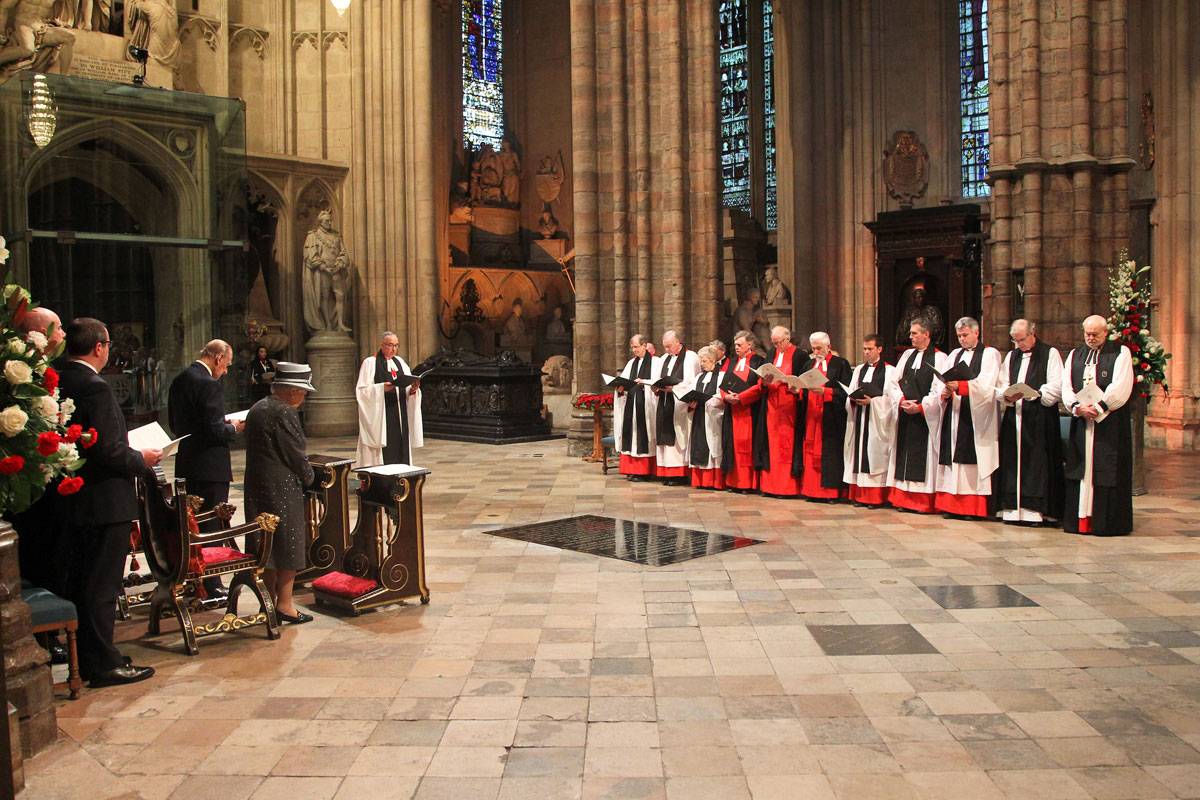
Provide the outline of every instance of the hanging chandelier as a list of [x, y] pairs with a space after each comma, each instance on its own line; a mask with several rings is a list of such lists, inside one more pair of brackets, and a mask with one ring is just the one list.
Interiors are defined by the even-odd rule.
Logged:
[[40, 148], [47, 146], [53, 138], [56, 128], [56, 107], [45, 76], [41, 74], [34, 74], [33, 79], [28, 117], [28, 130], [35, 144]]
[[331, 0], [331, 2], [339, 16], [343, 16], [350, 6], [352, 0]]

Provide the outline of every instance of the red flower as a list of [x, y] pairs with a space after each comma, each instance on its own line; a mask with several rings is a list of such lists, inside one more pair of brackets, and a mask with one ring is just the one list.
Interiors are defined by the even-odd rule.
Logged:
[[60, 435], [56, 432], [52, 431], [42, 432], [38, 437], [37, 449], [40, 454], [47, 457], [53, 455], [58, 449], [61, 439]]
[[1131, 352], [1136, 353], [1140, 351], [1140, 346], [1134, 342], [1129, 345]]
[[1136, 279], [1130, 280], [1129, 285], [1132, 289], [1136, 287], [1136, 280], [1134, 280]]
[[59, 384], [59, 374], [52, 368], [47, 368], [43, 377], [43, 386], [48, 393], [53, 393]]
[[0, 474], [7, 475], [13, 475], [20, 472], [24, 468], [25, 462], [23, 457], [19, 455], [10, 455], [0, 460]]
[[1121, 335], [1124, 337], [1128, 337], [1130, 334], [1130, 328], [1127, 327], [1122, 330]]
[[1143, 361], [1141, 365], [1142, 369], [1148, 371], [1150, 368], [1150, 363], [1146, 361]]
[[66, 428], [64, 438], [67, 443], [75, 443], [83, 434], [82, 426], [78, 424], [72, 424]]
[[67, 477], [62, 480], [58, 486], [57, 491], [59, 495], [66, 496], [77, 493], [82, 487], [84, 483], [83, 477]]
[[1132, 333], [1136, 335], [1140, 330], [1140, 327], [1136, 325], [1132, 325], [1130, 329]]
[[90, 427], [85, 435], [82, 445], [83, 449], [87, 449], [95, 445], [98, 440], [98, 433], [94, 427]]
[[1129, 304], [1128, 309], [1129, 312], [1135, 312], [1137, 309], [1137, 305], [1135, 304]]

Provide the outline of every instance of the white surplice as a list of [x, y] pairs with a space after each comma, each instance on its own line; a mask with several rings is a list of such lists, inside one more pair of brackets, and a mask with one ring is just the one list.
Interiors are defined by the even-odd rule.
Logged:
[[942, 373], [947, 367], [947, 356], [940, 351], [934, 351], [932, 346], [922, 352], [912, 348], [903, 353], [896, 367], [896, 379], [892, 384], [890, 390], [891, 407], [895, 416], [892, 435], [893, 453], [889, 461], [887, 485], [905, 492], [931, 494], [935, 492], [940, 442], [940, 428], [943, 406], [940, 396], [941, 387], [935, 376], [929, 392], [921, 399], [922, 411], [929, 430], [926, 448], [926, 461], [925, 480], [921, 482], [897, 479], [895, 466], [897, 457], [895, 450], [898, 445], [897, 433], [900, 418], [907, 414], [898, 407], [903, 395], [899, 382], [909, 361], [914, 359], [914, 369], [924, 365], [926, 359], [932, 357], [934, 369]]
[[[892, 396], [892, 389], [898, 378], [897, 368], [884, 364], [881, 359], [876, 366], [859, 365], [854, 368], [849, 388], [851, 394], [862, 385], [872, 382], [877, 369], [883, 368], [885, 372], [882, 395], [870, 400], [861, 430], [856, 427], [857, 412], [860, 407], [847, 398], [846, 403], [848, 414], [843, 450], [845, 483], [865, 488], [877, 488], [886, 486], [896, 427], [895, 414], [899, 412]], [[868, 472], [854, 472], [855, 452], [861, 452], [864, 439], [866, 443]]]
[[[1079, 493], [1078, 518], [1083, 519], [1092, 517], [1093, 493], [1093, 452], [1096, 423], [1105, 420], [1107, 416], [1127, 403], [1133, 390], [1135, 381], [1130, 350], [1126, 346], [1122, 346], [1115, 363], [1112, 380], [1104, 391], [1102, 402], [1108, 407], [1107, 411], [1097, 406], [1100, 413], [1096, 420], [1086, 420], [1086, 427], [1084, 476], [1080, 482]], [[1062, 371], [1062, 402], [1078, 417], [1078, 409], [1072, 407], [1076, 401], [1076, 393], [1072, 385], [1072, 366], [1075, 352], [1068, 355]], [[1096, 361], [1092, 361], [1084, 366], [1083, 381], [1084, 386], [1095, 382]]]
[[[968, 397], [962, 397], [955, 393], [946, 403], [945, 413], [951, 414], [950, 442], [956, 442], [963, 403], [969, 404], [976, 460], [976, 464], [953, 463], [949, 466], [938, 465], [936, 491], [956, 495], [991, 495], [991, 477], [999, 465], [999, 422], [996, 387], [1002, 357], [993, 347], [978, 347], [972, 352], [962, 353], [962, 348], [954, 349], [946, 360], [947, 369], [958, 363], [962, 354], [962, 362], [970, 366], [975, 358], [981, 358], [979, 376], [968, 381]], [[945, 385], [939, 379], [935, 377], [934, 386], [939, 396]], [[940, 428], [936, 435], [940, 438]]]
[[[686, 404], [675, 401], [673, 411], [673, 422], [675, 433], [675, 445], [655, 444], [656, 466], [670, 468], [688, 466], [689, 456], [688, 448], [691, 420]], [[701, 371], [697, 354], [692, 350], [681, 351], [678, 356], [667, 354], [656, 358], [654, 381], [671, 376], [678, 359], [683, 358], [682, 382], [693, 382]], [[657, 406], [657, 396], [650, 394]], [[670, 388], [663, 390], [670, 392]]]
[[[376, 356], [370, 356], [362, 362], [356, 385], [356, 396], [358, 408], [359, 436], [355, 462], [359, 467], [383, 464], [383, 447], [387, 444], [386, 406], [385, 399], [387, 392], [395, 392], [399, 401], [406, 403], [409, 428], [408, 435], [410, 449], [423, 447], [423, 426], [421, 412], [421, 390], [408, 393], [408, 386], [403, 389], [387, 384], [376, 383]], [[411, 375], [411, 370], [403, 358], [393, 357], [392, 362], [402, 374]]]
[[[617, 450], [620, 454], [638, 457], [653, 457], [655, 453], [655, 437], [656, 397], [648, 386], [643, 385], [624, 394], [614, 392], [613, 417], [613, 429]], [[645, 418], [648, 448], [644, 453], [637, 450], [637, 439], [636, 416], [633, 424], [630, 442], [622, 442], [622, 434], [625, 412], [633, 413], [634, 408], [629, 402], [631, 391], [641, 391], [645, 398]], [[622, 370], [619, 376], [634, 380], [633, 368], [636, 359], [630, 358]], [[658, 366], [656, 357], [646, 356], [652, 359], [651, 375], [656, 374]]]
[[[1056, 406], [1061, 398], [1063, 366], [1062, 357], [1056, 348], [1051, 347], [1048, 352], [1046, 370], [1046, 382], [1037, 388], [1041, 396], [1038, 400], [1025, 401], [1019, 398], [1015, 404], [1016, 459], [1018, 466], [1021, 462], [1022, 432], [1022, 413], [1026, 402], [1039, 403], [1048, 408]], [[1011, 359], [1019, 354], [1021, 359], [1016, 382], [1025, 384], [1033, 351], [1009, 351], [1005, 357], [998, 375], [997, 384], [997, 399], [1000, 404], [1000, 416], [1003, 417], [1004, 409], [1003, 393], [1013, 384], [1009, 379], [1011, 372]], [[1001, 519], [1011, 522], [1043, 522], [1043, 516], [1040, 512], [1023, 508], [1000, 510]], [[1018, 488], [1021, 482], [1018, 471]]]

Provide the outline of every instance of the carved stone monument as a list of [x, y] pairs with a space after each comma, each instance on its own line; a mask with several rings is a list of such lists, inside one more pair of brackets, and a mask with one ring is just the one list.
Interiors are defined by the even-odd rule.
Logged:
[[766, 318], [768, 324], [771, 328], [781, 325], [791, 329], [793, 322], [793, 308], [791, 291], [778, 275], [778, 269], [776, 265], [768, 265], [765, 270], [761, 292], [762, 302], [762, 313]]
[[543, 398], [553, 430], [565, 433], [569, 427], [572, 410], [571, 406], [573, 374], [573, 362], [570, 357], [563, 355], [551, 355], [542, 365], [542, 386]]
[[313, 436], [351, 435], [357, 431], [357, 405], [355, 395], [357, 368], [357, 346], [348, 334], [352, 330], [348, 324], [349, 294], [352, 278], [349, 258], [341, 234], [333, 227], [331, 211], [325, 209], [318, 214], [316, 227], [309, 231], [304, 243], [302, 268], [304, 317], [306, 326], [314, 333], [305, 345], [317, 390], [306, 402], [305, 421], [306, 432]]

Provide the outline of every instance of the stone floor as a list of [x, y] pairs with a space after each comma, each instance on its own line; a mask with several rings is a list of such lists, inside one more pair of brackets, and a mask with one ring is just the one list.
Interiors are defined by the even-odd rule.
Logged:
[[[158, 667], [156, 679], [134, 686], [93, 691], [59, 705], [60, 741], [29, 764], [27, 798], [201, 798], [205, 800], [345, 798], [759, 798], [1200, 798], [1200, 458], [1175, 454], [1156, 456], [1148, 474], [1162, 492], [1137, 499], [1136, 536], [1109, 540], [900, 513], [630, 483], [565, 455], [562, 441], [497, 448], [435, 441], [419, 456], [434, 471], [426, 486], [426, 539], [432, 603], [389, 608], [352, 619], [323, 615], [272, 643], [253, 632], [204, 641], [198, 658], [182, 656], [177, 634], [144, 640], [144, 619], [121, 625], [127, 654]], [[598, 514], [763, 539], [765, 543], [655, 569], [486, 535], [490, 529], [581, 514]], [[311, 452], [349, 453], [352, 441], [312, 441]]]

